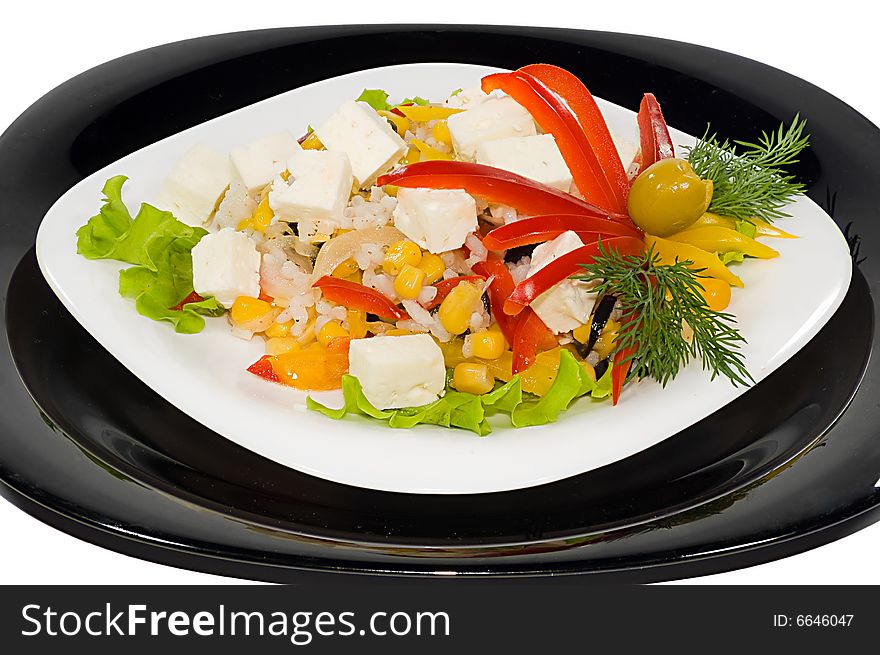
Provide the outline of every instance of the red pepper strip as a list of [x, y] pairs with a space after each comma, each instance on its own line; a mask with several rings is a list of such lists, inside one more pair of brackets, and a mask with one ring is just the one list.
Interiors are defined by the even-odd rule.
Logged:
[[491, 255], [486, 261], [478, 262], [472, 266], [474, 272], [488, 279], [493, 278], [487, 290], [490, 303], [491, 313], [509, 344], [513, 344], [518, 317], [507, 316], [503, 311], [504, 303], [513, 291], [516, 285], [509, 270], [503, 260]]
[[623, 348], [616, 353], [613, 360], [611, 375], [612, 375], [612, 401], [613, 405], [617, 405], [632, 362], [630, 357], [634, 350], [630, 348]]
[[436, 160], [420, 162], [401, 167], [377, 179], [378, 186], [389, 185], [411, 188], [462, 189], [489, 202], [507, 205], [522, 213], [532, 215], [555, 213], [574, 214], [606, 218], [626, 222], [630, 219], [624, 214], [613, 214], [557, 189], [504, 170], [480, 164], [465, 162]]
[[246, 370], [266, 380], [274, 382], [280, 382], [279, 378], [275, 372], [271, 362], [273, 358], [268, 355], [264, 355]]
[[618, 208], [625, 208], [630, 185], [618, 152], [604, 118], [593, 96], [579, 78], [570, 72], [560, 67], [547, 64], [534, 64], [519, 68], [520, 71], [532, 75], [554, 92], [561, 96], [574, 113], [585, 133], [614, 194]]
[[399, 320], [409, 319], [408, 315], [397, 307], [393, 302], [380, 292], [364, 285], [331, 276], [323, 276], [314, 283], [313, 287], [319, 288], [327, 299], [349, 308], [374, 314], [384, 318]]
[[545, 132], [552, 134], [580, 192], [587, 201], [611, 212], [624, 213], [627, 207], [619, 203], [613, 190], [584, 131], [577, 118], [561, 98], [533, 76], [517, 71], [509, 73], [498, 73], [482, 78], [482, 90], [487, 93], [497, 89], [504, 91], [525, 108]]
[[552, 347], [557, 344], [553, 334], [533, 310], [527, 308], [518, 319], [511, 344], [512, 350], [512, 373], [517, 374], [529, 368], [533, 363], [540, 347]]
[[551, 215], [536, 216], [508, 223], [492, 230], [485, 235], [483, 242], [487, 249], [496, 251], [548, 241], [567, 231], [574, 231], [586, 242], [594, 241], [599, 237], [628, 236], [641, 237], [640, 230], [621, 223], [604, 219], [576, 215], [550, 214]]
[[640, 133], [640, 144], [641, 150], [640, 171], [644, 171], [647, 167], [660, 160], [674, 157], [674, 149], [670, 135], [659, 104], [655, 96], [650, 93], [646, 93], [641, 102], [637, 120]]
[[425, 309], [430, 310], [440, 305], [442, 302], [457, 285], [462, 282], [483, 282], [486, 278], [481, 275], [474, 275], [472, 276], [462, 276], [439, 281], [433, 285], [437, 292], [436, 296], [431, 301], [424, 305]]
[[173, 311], [179, 311], [183, 310], [184, 306], [190, 303], [195, 303], [204, 301], [204, 298], [194, 291], [188, 295], [178, 304], [170, 308]]
[[[589, 264], [599, 252], [599, 241], [578, 248], [557, 258], [518, 284], [504, 306], [504, 314], [517, 315], [535, 299], [556, 284], [581, 271], [581, 264]], [[606, 250], [616, 250], [623, 256], [642, 254], [645, 246], [641, 239], [626, 236], [602, 240], [602, 244]]]
[[405, 114], [398, 108], [401, 107], [411, 106], [416, 103], [404, 103], [399, 105], [392, 107], [389, 111], [401, 117], [405, 118]]

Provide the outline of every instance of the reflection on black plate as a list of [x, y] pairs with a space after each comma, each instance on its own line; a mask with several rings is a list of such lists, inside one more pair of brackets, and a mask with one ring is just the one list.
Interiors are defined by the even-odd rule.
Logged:
[[[167, 46], [106, 65], [72, 81], [34, 106], [0, 141], [0, 174], [6, 182], [1, 213], [13, 236], [1, 244], [3, 280], [8, 282], [6, 325], [15, 362], [42, 415], [30, 402], [5, 354], [0, 371], [4, 385], [0, 471], [8, 495], [46, 521], [109, 547], [186, 567], [289, 581], [297, 568], [403, 572], [453, 570], [483, 573], [586, 571], [634, 581], [686, 575], [739, 566], [799, 550], [868, 522], [878, 501], [872, 485], [880, 474], [880, 448], [875, 441], [877, 365], [872, 363], [852, 409], [831, 429], [857, 390], [874, 338], [874, 304], [866, 278], [857, 272], [842, 308], [805, 349], [753, 390], [720, 411], [652, 449], [599, 470], [538, 488], [475, 496], [413, 496], [364, 490], [324, 481], [279, 466], [218, 437], [159, 398], [101, 349], [61, 307], [38, 272], [31, 247], [37, 224], [48, 206], [77, 179], [139, 147], [211, 117], [319, 78], [404, 61], [450, 60], [513, 67], [532, 61], [554, 62], [586, 76], [593, 93], [632, 108], [645, 88], [661, 93], [684, 130], [701, 134], [705, 115], [722, 136], [743, 137], [774, 126], [799, 111], [809, 120], [815, 146], [798, 170], [818, 202], [836, 194], [835, 219], [861, 237], [862, 270], [874, 281], [876, 228], [872, 192], [878, 182], [866, 155], [880, 145], [880, 133], [863, 118], [821, 90], [760, 64], [695, 46], [631, 36], [517, 28], [394, 29], [353, 27], [271, 31], [214, 37]], [[780, 475], [775, 474], [817, 444], [821, 444]], [[293, 70], [289, 61], [322, 62]], [[160, 122], [151, 108], [170, 107]]]

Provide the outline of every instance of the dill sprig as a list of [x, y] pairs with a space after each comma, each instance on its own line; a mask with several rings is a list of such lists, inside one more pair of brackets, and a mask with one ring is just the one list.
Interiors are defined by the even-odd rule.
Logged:
[[[710, 309], [700, 292], [701, 269], [688, 268], [693, 262], [677, 261], [673, 264], [661, 264], [652, 246], [644, 255], [625, 256], [612, 249], [606, 249], [600, 240], [599, 253], [590, 264], [583, 265], [584, 271], [577, 279], [597, 283], [593, 290], [600, 295], [612, 293], [618, 300], [622, 313], [621, 328], [615, 341], [615, 351], [632, 349], [630, 375], [653, 378], [665, 386], [693, 357], [700, 360], [704, 370], [710, 371], [712, 379], [720, 375], [729, 378], [734, 385], [748, 385], [754, 381], [745, 367], [740, 347], [746, 341], [735, 326], [734, 315]], [[682, 333], [690, 328], [693, 338], [687, 339]]]
[[788, 216], [782, 209], [794, 197], [803, 193], [805, 187], [784, 169], [798, 161], [798, 156], [809, 144], [809, 135], [803, 134], [806, 122], [796, 115], [788, 129], [782, 123], [777, 131], [764, 132], [757, 143], [739, 141], [719, 143], [716, 133], [710, 135], [708, 125], [704, 136], [688, 152], [688, 160], [694, 170], [701, 178], [713, 180], [714, 189], [709, 211], [722, 215], [747, 220], [755, 217], [768, 221]]

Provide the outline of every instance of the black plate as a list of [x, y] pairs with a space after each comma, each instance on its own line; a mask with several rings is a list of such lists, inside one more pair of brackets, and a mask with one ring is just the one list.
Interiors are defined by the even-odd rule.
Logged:
[[[814, 197], [848, 228], [855, 249], [860, 231], [865, 255], [875, 245], [878, 177], [869, 154], [880, 146], [880, 133], [867, 120], [825, 92], [780, 71], [721, 52], [674, 42], [625, 35], [525, 28], [347, 27], [274, 30], [212, 37], [168, 45], [111, 62], [73, 79], [34, 105], [0, 139], [3, 227], [2, 259], [7, 333], [14, 361], [39, 411], [23, 389], [6, 353], [1, 364], [3, 438], [0, 442], [0, 477], [5, 495], [49, 523], [102, 545], [166, 563], [249, 577], [291, 581], [303, 570], [496, 574], [586, 572], [623, 580], [649, 580], [722, 570], [798, 551], [862, 526], [876, 517], [880, 451], [875, 440], [877, 370], [867, 360], [875, 337], [871, 288], [877, 281], [876, 262], [869, 258], [856, 273], [842, 308], [802, 351], [761, 384], [715, 414], [647, 451], [593, 472], [528, 490], [468, 496], [419, 496], [371, 491], [328, 482], [282, 467], [224, 440], [161, 399], [102, 349], [63, 308], [42, 280], [31, 248], [38, 223], [53, 201], [82, 177], [136, 149], [205, 120], [309, 82], [365, 68], [416, 61], [454, 61], [512, 67], [536, 61], [554, 62], [582, 75], [595, 94], [634, 109], [646, 89], [658, 94], [669, 122], [691, 133], [701, 133], [708, 119], [723, 137], [750, 138], [799, 112], [808, 120], [814, 146], [797, 170]], [[854, 407], [839, 420], [855, 394]]]

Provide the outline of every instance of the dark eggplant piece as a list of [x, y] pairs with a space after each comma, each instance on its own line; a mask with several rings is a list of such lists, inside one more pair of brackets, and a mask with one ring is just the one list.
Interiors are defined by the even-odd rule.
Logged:
[[509, 249], [505, 252], [504, 261], [508, 263], [516, 263], [525, 256], [531, 257], [535, 247], [540, 244], [529, 244], [527, 245], [521, 246]]
[[587, 352], [591, 351], [606, 325], [613, 311], [616, 301], [616, 297], [612, 295], [605, 295], [596, 303], [593, 309], [588, 340], [586, 346]]
[[597, 380], [601, 379], [606, 372], [610, 362], [609, 358], [605, 358], [596, 364], [594, 368], [596, 377], [596, 381]]

